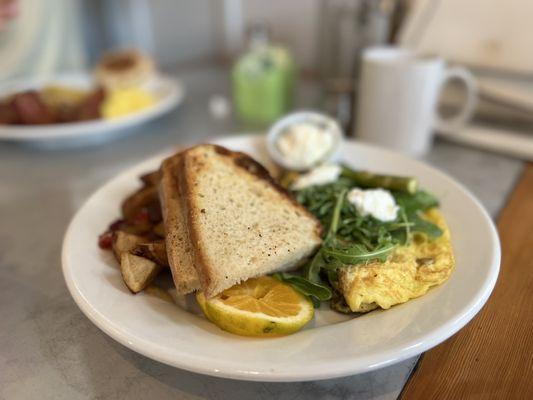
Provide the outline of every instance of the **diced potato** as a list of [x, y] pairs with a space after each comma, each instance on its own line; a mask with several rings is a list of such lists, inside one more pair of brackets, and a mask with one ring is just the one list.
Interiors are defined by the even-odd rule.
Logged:
[[114, 233], [113, 238], [112, 249], [116, 259], [120, 262], [122, 254], [129, 251], [133, 249], [139, 244], [143, 242], [146, 242], [146, 238], [141, 236], [129, 233], [119, 230]]
[[154, 203], [159, 204], [159, 202], [157, 186], [147, 186], [140, 189], [125, 199], [122, 205], [122, 212], [124, 219], [130, 222], [135, 220], [143, 208], [147, 208], [154, 204]]
[[154, 226], [153, 231], [154, 234], [162, 238], [165, 238], [165, 229], [164, 224], [165, 223], [161, 222]]
[[157, 275], [161, 268], [162, 267], [152, 261], [142, 257], [127, 252], [122, 254], [120, 264], [122, 277], [127, 287], [134, 293], [138, 293], [148, 286]]
[[140, 177], [140, 180], [147, 186], [157, 186], [159, 183], [161, 179], [161, 172], [158, 170], [145, 174]]
[[168, 260], [166, 250], [166, 246], [164, 241], [154, 241], [156, 242], [139, 243], [135, 247], [131, 252], [136, 255], [146, 258], [153, 261], [162, 266], [168, 267]]

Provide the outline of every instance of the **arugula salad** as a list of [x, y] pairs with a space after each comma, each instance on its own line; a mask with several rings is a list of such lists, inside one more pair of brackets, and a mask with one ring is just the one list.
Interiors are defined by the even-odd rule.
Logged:
[[[323, 243], [316, 255], [303, 267], [301, 276], [285, 272], [273, 274], [275, 278], [287, 283], [311, 300], [316, 309], [323, 302], [329, 301], [332, 309], [345, 313], [352, 313], [338, 289], [338, 272], [343, 268], [366, 264], [372, 261], [385, 261], [398, 246], [407, 246], [413, 239], [414, 234], [419, 233], [435, 239], [444, 233], [438, 226], [422, 217], [422, 213], [439, 205], [437, 198], [430, 193], [419, 189], [417, 180], [410, 177], [383, 175], [357, 171], [343, 165], [339, 177], [334, 182], [315, 185], [292, 191], [298, 202], [307, 208], [324, 226]], [[380, 188], [388, 191], [393, 197], [397, 207], [396, 217], [390, 221], [383, 221], [371, 215], [363, 215], [352, 202], [348, 201], [348, 192], [354, 188]], [[287, 171], [281, 178], [281, 183], [290, 189], [291, 183], [299, 174]]]

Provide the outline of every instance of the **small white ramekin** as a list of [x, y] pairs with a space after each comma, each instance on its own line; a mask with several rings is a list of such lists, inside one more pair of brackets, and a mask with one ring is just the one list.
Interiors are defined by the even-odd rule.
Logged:
[[[342, 130], [337, 121], [333, 118], [324, 114], [312, 111], [300, 111], [289, 114], [275, 122], [268, 131], [266, 141], [269, 154], [274, 161], [280, 166], [288, 170], [303, 171], [310, 169], [317, 165], [328, 162], [335, 162], [339, 157], [341, 144], [344, 139]], [[285, 133], [290, 126], [303, 122], [325, 126], [327, 130], [333, 137], [333, 141], [330, 149], [326, 152], [322, 158], [311, 165], [299, 165], [288, 160], [280, 151], [277, 145], [277, 142], [281, 134]]]

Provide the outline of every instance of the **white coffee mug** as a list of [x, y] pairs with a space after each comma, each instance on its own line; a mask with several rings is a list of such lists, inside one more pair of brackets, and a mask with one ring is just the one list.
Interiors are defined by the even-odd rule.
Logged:
[[[473, 113], [477, 100], [477, 93], [475, 79], [469, 71], [460, 67], [447, 68], [443, 59], [435, 56], [421, 56], [410, 50], [393, 47], [377, 47], [367, 49], [363, 52], [361, 76], [359, 85], [356, 120], [356, 137], [361, 140], [385, 146], [409, 154], [417, 156], [424, 154], [429, 150], [432, 140], [432, 130], [437, 129], [443, 131], [457, 130], [468, 122]], [[438, 98], [442, 89], [451, 78], [462, 81], [466, 89], [466, 98], [462, 109], [455, 115], [449, 118], [442, 118], [437, 111]]]

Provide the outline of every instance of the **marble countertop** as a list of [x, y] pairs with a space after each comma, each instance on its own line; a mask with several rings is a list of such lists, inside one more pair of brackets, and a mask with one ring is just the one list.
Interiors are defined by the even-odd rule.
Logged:
[[[414, 358], [384, 369], [361, 375], [325, 381], [301, 383], [264, 383], [242, 382], [203, 376], [169, 367], [132, 352], [105, 335], [81, 313], [67, 291], [61, 272], [60, 253], [63, 235], [70, 219], [89, 194], [120, 171], [171, 146], [191, 143], [241, 130], [234, 120], [215, 120], [208, 114], [208, 99], [212, 94], [229, 94], [228, 74], [220, 69], [207, 67], [180, 73], [188, 92], [184, 105], [160, 120], [137, 129], [131, 136], [97, 147], [61, 149], [44, 149], [7, 143], [0, 144], [0, 389], [0, 399], [120, 399], [124, 398], [185, 399], [396, 399], [417, 360]], [[493, 217], [498, 214], [523, 167], [522, 162], [501, 156], [438, 141], [427, 158], [428, 162], [449, 173], [475, 193]], [[298, 105], [311, 107], [321, 101], [317, 87], [307, 84], [299, 90]]]

